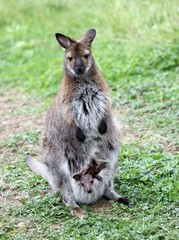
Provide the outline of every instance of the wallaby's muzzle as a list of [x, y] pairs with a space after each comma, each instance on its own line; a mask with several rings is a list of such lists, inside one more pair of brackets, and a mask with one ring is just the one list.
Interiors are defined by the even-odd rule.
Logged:
[[84, 74], [85, 70], [85, 67], [81, 59], [79, 58], [76, 59], [75, 68], [75, 72], [77, 75], [81, 75]]

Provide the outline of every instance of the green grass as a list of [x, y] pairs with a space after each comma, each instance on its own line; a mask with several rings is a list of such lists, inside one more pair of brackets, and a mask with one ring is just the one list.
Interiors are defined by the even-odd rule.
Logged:
[[[3, 135], [5, 131], [2, 127], [0, 146], [0, 186], [1, 190], [0, 217], [0, 239], [76, 239], [119, 239], [134, 240], [149, 239], [167, 239], [174, 240], [179, 239], [179, 163], [178, 148], [179, 84], [179, 4], [177, 0], [128, 1], [122, 0], [109, 2], [102, 0], [81, 1], [71, 0], [67, 1], [47, 0], [37, 1], [27, 0], [9, 1], [1, 0], [0, 5], [0, 99], [3, 103], [0, 111], [3, 124], [8, 124], [12, 127], [11, 134]], [[27, 152], [40, 159], [39, 140], [42, 122], [37, 124], [37, 120], [49, 107], [59, 87], [63, 72], [63, 51], [59, 47], [54, 37], [55, 32], [59, 32], [78, 39], [89, 29], [94, 27], [97, 31], [97, 36], [93, 44], [93, 52], [96, 62], [106, 79], [111, 89], [113, 101], [119, 112], [119, 116], [125, 129], [125, 135], [121, 148], [118, 178], [114, 184], [117, 191], [132, 200], [135, 206], [132, 210], [110, 201], [110, 205], [102, 208], [82, 205], [87, 217], [81, 221], [70, 216], [69, 211], [62, 202], [60, 194], [53, 194], [45, 180], [31, 172], [24, 162], [24, 157]], [[17, 120], [22, 128], [16, 126]]]

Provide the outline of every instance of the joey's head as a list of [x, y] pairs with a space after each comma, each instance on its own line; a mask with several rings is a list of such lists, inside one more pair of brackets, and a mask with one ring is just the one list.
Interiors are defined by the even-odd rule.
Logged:
[[95, 29], [91, 29], [86, 32], [86, 33], [83, 38], [77, 41], [72, 39], [71, 38], [59, 33], [56, 33], [56, 38], [61, 47], [65, 49], [65, 57], [64, 64], [66, 73], [71, 76], [75, 77], [79, 77], [84, 75], [91, 71], [92, 66], [93, 68], [94, 61], [93, 57], [91, 53], [91, 45], [96, 35], [96, 31]]
[[84, 174], [81, 173], [77, 174], [76, 174], [72, 177], [77, 181], [81, 182], [80, 183], [88, 193], [91, 193], [92, 191], [93, 182], [94, 182], [92, 175], [88, 174]]

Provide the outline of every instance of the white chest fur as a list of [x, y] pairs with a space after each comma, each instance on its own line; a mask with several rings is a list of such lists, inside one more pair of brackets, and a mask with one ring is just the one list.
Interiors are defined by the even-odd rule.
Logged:
[[83, 84], [81, 83], [77, 86], [74, 99], [72, 101], [72, 111], [74, 118], [76, 121], [79, 127], [83, 130], [89, 130], [97, 128], [102, 118], [104, 117], [106, 105], [107, 103], [107, 99], [104, 95], [104, 94], [94, 82], [84, 82]]

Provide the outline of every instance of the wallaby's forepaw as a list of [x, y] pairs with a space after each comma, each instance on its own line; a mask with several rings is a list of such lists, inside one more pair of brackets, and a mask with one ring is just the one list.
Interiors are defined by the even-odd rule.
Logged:
[[105, 134], [107, 130], [107, 125], [105, 117], [103, 120], [102, 118], [102, 120], [99, 126], [98, 125], [98, 130], [101, 134]]
[[83, 210], [79, 207], [75, 207], [77, 208], [73, 208], [71, 211], [71, 213], [72, 215], [81, 219], [83, 219], [85, 215]]
[[84, 142], [85, 138], [85, 136], [80, 128], [78, 127], [76, 131], [76, 136], [77, 140], [81, 141], [79, 142]]
[[118, 203], [121, 203], [128, 206], [129, 208], [133, 208], [133, 206], [129, 201], [127, 198], [119, 197], [118, 199]]

